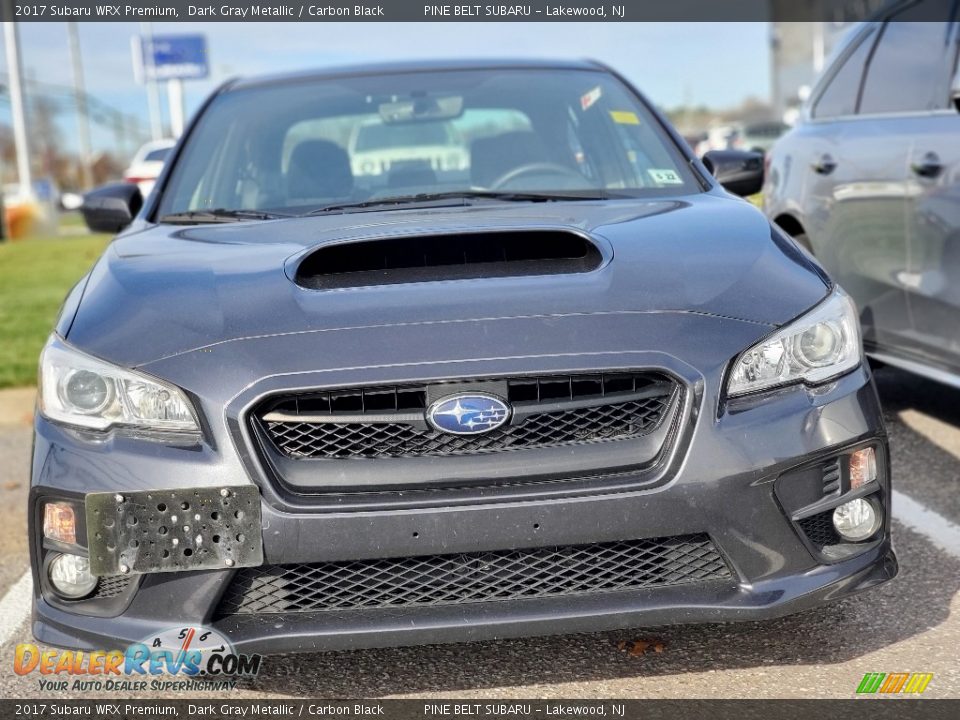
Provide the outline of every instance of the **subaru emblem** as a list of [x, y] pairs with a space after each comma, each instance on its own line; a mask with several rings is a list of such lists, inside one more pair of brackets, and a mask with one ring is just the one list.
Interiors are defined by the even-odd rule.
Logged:
[[471, 435], [484, 433], [500, 427], [510, 418], [510, 408], [506, 403], [492, 395], [477, 393], [463, 393], [442, 398], [433, 403], [427, 411], [427, 419], [431, 426], [442, 432], [458, 435]]

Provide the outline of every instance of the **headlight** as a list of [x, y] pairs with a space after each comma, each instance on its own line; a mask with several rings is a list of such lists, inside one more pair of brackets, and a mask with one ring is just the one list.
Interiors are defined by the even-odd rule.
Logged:
[[143, 374], [116, 366], [84, 354], [53, 334], [43, 350], [40, 362], [40, 412], [49, 419], [98, 431], [117, 426], [159, 431], [198, 432], [199, 427], [191, 404], [178, 388]]
[[817, 307], [745, 352], [736, 359], [728, 382], [727, 395], [733, 396], [797, 382], [820, 383], [848, 372], [861, 363], [861, 342], [858, 319], [855, 307], [848, 295], [838, 288]]

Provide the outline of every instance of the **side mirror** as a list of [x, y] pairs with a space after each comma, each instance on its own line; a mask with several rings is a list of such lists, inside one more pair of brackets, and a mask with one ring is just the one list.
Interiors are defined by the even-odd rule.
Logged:
[[707, 152], [702, 160], [707, 169], [712, 173], [724, 188], [733, 193], [742, 197], [752, 195], [760, 191], [763, 185], [764, 167], [764, 158], [761, 153], [735, 150], [717, 150]]
[[80, 210], [88, 228], [95, 232], [118, 233], [130, 224], [143, 205], [143, 200], [139, 187], [132, 183], [115, 183], [100, 187], [84, 195]]

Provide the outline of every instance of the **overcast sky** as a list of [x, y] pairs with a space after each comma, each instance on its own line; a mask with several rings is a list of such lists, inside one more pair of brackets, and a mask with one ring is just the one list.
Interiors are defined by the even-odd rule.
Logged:
[[[515, 57], [594, 58], [614, 66], [632, 80], [657, 104], [668, 107], [689, 103], [721, 107], [736, 105], [747, 96], [766, 98], [769, 93], [768, 27], [766, 23], [684, 23], [392, 23], [153, 23], [154, 34], [201, 33], [207, 35], [212, 77], [186, 83], [186, 110], [191, 113], [211, 89], [228, 77], [375, 60], [499, 56]], [[86, 23], [78, 24], [87, 90], [95, 97], [119, 109], [142, 117], [147, 128], [147, 94], [134, 80], [131, 57], [131, 37], [140, 31], [137, 23]], [[21, 23], [20, 31], [24, 73], [38, 81], [61, 85], [72, 83], [65, 23]], [[57, 118], [71, 148], [75, 119], [70, 112]], [[101, 148], [113, 141], [111, 134], [95, 129], [94, 144]], [[0, 97], [0, 122], [9, 123], [9, 101]], [[0, 56], [0, 67], [6, 70], [5, 57]]]

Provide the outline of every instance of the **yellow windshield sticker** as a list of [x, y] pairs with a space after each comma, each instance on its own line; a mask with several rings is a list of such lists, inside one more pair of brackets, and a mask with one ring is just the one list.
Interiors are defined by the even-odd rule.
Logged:
[[632, 125], [639, 125], [640, 121], [637, 115], [631, 111], [618, 111], [614, 110], [609, 112], [613, 121], [619, 124]]

